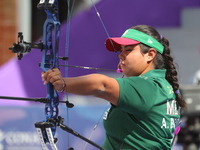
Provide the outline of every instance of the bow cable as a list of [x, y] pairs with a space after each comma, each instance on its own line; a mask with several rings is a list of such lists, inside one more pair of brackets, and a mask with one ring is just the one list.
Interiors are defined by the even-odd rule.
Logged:
[[[105, 32], [108, 38], [110, 38], [110, 35], [108, 32], [108, 31], [103, 21], [97, 8], [93, 0], [91, 0], [91, 2], [96, 13], [101, 23], [101, 25], [102, 25]], [[113, 41], [110, 39], [110, 42], [112, 46], [114, 51], [117, 55], [118, 57], [118, 54], [116, 48], [114, 46]]]
[[[71, 5], [70, 0], [66, 0], [68, 9], [67, 13], [66, 26], [66, 37], [65, 52], [65, 57], [69, 58], [68, 57], [69, 50], [70, 36], [70, 22], [72, 15], [73, 7], [74, 9], [75, 0], [72, 0], [72, 4]], [[66, 120], [68, 127], [69, 125], [69, 110], [67, 106], [67, 116]], [[67, 137], [68, 141], [67, 141], [68, 143], [68, 150], [69, 148], [70, 143], [69, 132], [67, 135], [68, 139]], [[65, 75], [67, 78], [68, 74], [68, 67], [66, 67], [65, 70]], [[65, 98], [67, 102], [69, 102], [68, 97], [68, 93], [65, 93]], [[68, 65], [68, 61], [69, 60], [65, 61], [65, 65]]]
[[[110, 34], [109, 34], [107, 29], [104, 23], [98, 10], [93, 0], [91, 0], [92, 5], [101, 23], [101, 25], [102, 25], [105, 32], [108, 38], [110, 38]], [[102, 114], [97, 122], [94, 126], [92, 131], [88, 139], [91, 139], [100, 122], [101, 121], [103, 116], [105, 112], [108, 108], [106, 107], [110, 106], [110, 103], [108, 102]], [[110, 40], [110, 42], [113, 48], [116, 55], [118, 56], [118, 52], [117, 52], [116, 48], [115, 48], [112, 40]], [[86, 141], [84, 148], [83, 146], [83, 150], [85, 150], [86, 146], [87, 148], [88, 143]]]
[[[70, 38], [70, 22], [72, 15], [73, 7], [74, 9], [75, 0], [72, 1], [72, 5], [70, 2], [70, 0], [65, 0], [67, 1], [68, 9], [67, 19], [66, 26], [66, 38], [65, 53], [65, 57], [69, 58], [68, 57], [69, 48]], [[101, 23], [105, 32], [106, 32], [107, 37], [110, 38], [110, 36], [106, 27], [101, 17], [99, 12], [96, 7], [95, 3], [91, 0], [91, 2]], [[108, 102], [105, 109], [104, 110], [98, 121], [95, 125], [92, 132], [89, 137], [90, 140], [91, 138], [99, 124], [102, 119], [101, 118], [103, 117], [104, 113], [108, 108], [107, 108], [110, 103]], [[62, 66], [67, 66], [65, 69], [65, 75], [68, 76], [68, 67], [75, 67], [73, 66], [68, 65], [68, 61], [65, 61], [65, 65]], [[103, 69], [98, 68], [86, 67], [78, 66], [74, 66], [77, 68], [92, 69], [101, 70]], [[69, 112], [67, 107], [67, 124], [69, 124]], [[113, 42], [110, 40], [111, 43], [116, 54], [117, 54], [118, 56], [117, 51], [114, 46]], [[69, 133], [68, 136], [68, 149], [69, 147], [69, 142], [70, 144], [69, 137]], [[83, 150], [85, 149], [88, 143], [86, 141], [85, 147], [84, 145]], [[68, 101], [68, 95], [66, 92], [66, 101]], [[107, 71], [112, 71], [108, 69], [106, 69], [108, 70], [104, 69]], [[71, 10], [70, 8], [71, 6]], [[61, 66], [63, 65], [59, 65]]]

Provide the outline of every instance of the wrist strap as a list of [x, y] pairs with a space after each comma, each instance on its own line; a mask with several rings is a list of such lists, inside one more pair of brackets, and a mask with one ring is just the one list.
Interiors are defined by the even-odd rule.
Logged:
[[65, 90], [66, 84], [64, 79], [62, 79], [63, 85], [62, 84], [62, 89], [61, 90], [57, 90], [57, 92], [64, 92]]

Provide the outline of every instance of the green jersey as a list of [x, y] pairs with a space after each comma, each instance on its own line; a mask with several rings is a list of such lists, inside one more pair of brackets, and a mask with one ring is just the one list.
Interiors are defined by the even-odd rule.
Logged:
[[165, 78], [166, 70], [162, 69], [156, 69], [148, 72], [140, 76], [135, 77], [121, 78], [116, 79], [119, 85], [120, 89], [120, 94], [117, 106], [113, 106], [105, 113], [104, 118], [104, 125], [106, 132], [106, 138], [104, 142], [103, 147], [107, 150], [166, 150], [170, 150], [172, 145], [171, 144], [173, 137], [173, 133], [175, 129], [177, 123], [180, 117], [180, 113], [179, 108], [175, 99], [175, 95], [172, 87]]

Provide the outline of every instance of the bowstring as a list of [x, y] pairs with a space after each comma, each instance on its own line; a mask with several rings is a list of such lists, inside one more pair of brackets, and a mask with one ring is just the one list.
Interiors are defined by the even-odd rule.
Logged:
[[103, 21], [97, 8], [96, 7], [96, 6], [93, 0], [91, 0], [92, 5], [95, 10], [95, 11], [97, 15], [100, 20], [101, 23], [103, 27], [105, 32], [106, 32], [107, 37], [110, 38], [110, 36], [106, 27]]
[[[109, 39], [110, 37], [110, 34], [108, 32], [108, 31], [104, 23], [98, 10], [93, 0], [91, 0], [92, 5], [101, 23], [106, 34]], [[116, 55], [118, 56], [118, 53], [116, 49], [112, 40], [110, 39], [110, 42], [113, 48]]]
[[[110, 38], [110, 34], [109, 34], [107, 29], [104, 23], [98, 10], [93, 0], [91, 0], [92, 5], [98, 17], [105, 32], [108, 38]], [[90, 140], [91, 139], [99, 124], [101, 122], [105, 112], [108, 108], [109, 105], [110, 107], [110, 103], [108, 102], [104, 110], [96, 124], [95, 124], [91, 133], [88, 139]], [[112, 41], [111, 39], [110, 42], [113, 48], [116, 55], [118, 56], [117, 50], [116, 50]], [[86, 146], [87, 148], [88, 143], [86, 141], [84, 148], [83, 146], [83, 150], [85, 150]]]
[[[68, 5], [68, 12], [67, 19], [68, 17], [66, 24], [66, 40], [65, 53], [66, 57], [68, 57], [70, 36], [70, 20], [72, 16], [72, 12], [74, 7], [75, 1], [76, 0], [72, 0], [73, 2], [71, 6], [72, 6], [70, 11], [70, 0], [66, 0]], [[95, 4], [93, 0], [91, 0], [92, 6], [93, 6], [96, 13], [101, 23], [106, 34], [109, 39], [110, 37], [110, 36], [106, 27]], [[89, 137], [89, 139], [91, 139], [94, 133], [103, 117], [104, 113], [108, 108], [106, 107], [110, 106], [110, 103], [108, 102], [104, 110], [99, 119], [93, 128], [93, 129]], [[112, 41], [110, 39], [110, 43], [112, 44], [114, 51], [117, 55], [118, 56], [117, 50], [116, 50]], [[69, 116], [68, 107], [67, 110], [67, 124], [69, 124]], [[68, 67], [66, 67], [65, 70], [65, 75], [68, 75]], [[85, 150], [85, 149], [88, 144], [86, 141], [85, 147], [84, 145], [83, 150]], [[68, 101], [68, 95], [66, 92], [66, 101]], [[70, 143], [69, 138], [69, 133], [68, 136], [68, 149], [69, 147], [69, 141]], [[66, 60], [65, 65], [68, 65], [68, 61], [67, 62]]]
[[[90, 134], [88, 139], [90, 140], [92, 137], [94, 133], [102, 119], [106, 110], [107, 110], [110, 105], [110, 103], [108, 102], [104, 110], [96, 124], [95, 124], [91, 133], [92, 134]], [[85, 150], [86, 146], [87, 148], [88, 143], [86, 142], [83, 148], [83, 150]]]
[[[72, 22], [70, 22], [72, 15], [73, 10], [75, 2], [75, 0], [72, 0], [72, 5], [70, 0], [66, 0], [68, 9], [67, 10], [66, 28], [66, 35], [65, 50], [65, 57], [68, 57], [69, 50], [70, 36], [70, 23]], [[69, 110], [67, 106], [67, 117], [66, 121], [68, 126], [69, 126]], [[68, 150], [70, 146], [70, 143], [69, 132], [67, 135], [68, 142], [67, 140], [68, 144]], [[65, 75], [67, 78], [68, 74], [68, 67], [65, 67]], [[65, 93], [65, 97], [66, 101], [69, 101], [68, 97], [68, 93]], [[69, 60], [65, 61], [65, 65], [68, 65], [68, 61]]]

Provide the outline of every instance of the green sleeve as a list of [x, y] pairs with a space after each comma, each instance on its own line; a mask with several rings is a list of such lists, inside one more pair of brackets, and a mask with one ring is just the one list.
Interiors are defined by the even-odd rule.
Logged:
[[142, 114], [147, 112], [151, 109], [154, 104], [154, 101], [156, 93], [156, 85], [150, 80], [151, 81], [138, 77], [131, 77], [127, 78], [116, 78], [120, 88], [120, 95], [118, 100], [118, 104], [116, 108], [122, 109], [123, 110], [131, 114]]

